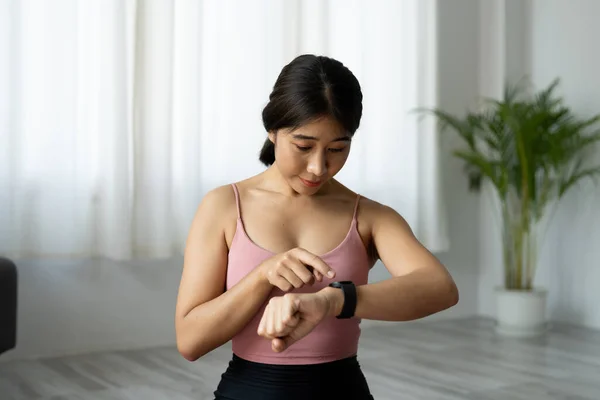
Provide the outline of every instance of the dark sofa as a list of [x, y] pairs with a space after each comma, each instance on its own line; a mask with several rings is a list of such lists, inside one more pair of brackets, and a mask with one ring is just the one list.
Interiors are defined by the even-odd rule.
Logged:
[[16, 347], [17, 319], [17, 269], [15, 263], [9, 259], [0, 257], [0, 354]]

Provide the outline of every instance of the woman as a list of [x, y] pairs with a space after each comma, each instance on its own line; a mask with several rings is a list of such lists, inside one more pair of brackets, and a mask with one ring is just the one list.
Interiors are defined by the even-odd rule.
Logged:
[[[342, 64], [332, 58], [304, 55], [296, 58], [281, 71], [262, 115], [267, 137], [259, 158], [268, 167], [264, 172], [237, 183], [217, 188], [209, 192], [200, 204], [189, 233], [176, 310], [177, 348], [186, 359], [193, 361], [232, 339], [233, 356], [215, 392], [216, 399], [248, 400], [257, 399], [373, 399], [357, 359], [360, 319], [395, 321], [415, 320], [451, 307], [458, 302], [457, 287], [443, 265], [417, 241], [404, 219], [392, 209], [355, 193], [334, 179], [346, 162], [362, 113], [362, 94], [357, 78]], [[368, 272], [379, 258], [393, 277], [368, 285]]]

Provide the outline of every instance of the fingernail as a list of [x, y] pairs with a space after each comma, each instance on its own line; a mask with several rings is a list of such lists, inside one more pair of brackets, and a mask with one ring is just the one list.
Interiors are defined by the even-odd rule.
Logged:
[[335, 274], [331, 269], [327, 274], [327, 275], [329, 278], [333, 278], [335, 275]]

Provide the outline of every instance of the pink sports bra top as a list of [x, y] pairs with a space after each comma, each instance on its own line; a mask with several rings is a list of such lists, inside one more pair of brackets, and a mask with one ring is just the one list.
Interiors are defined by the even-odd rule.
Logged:
[[[277, 353], [272, 350], [270, 341], [258, 335], [257, 328], [270, 297], [285, 295], [283, 291], [275, 287], [257, 313], [243, 329], [232, 338], [232, 350], [237, 356], [250, 361], [271, 364], [313, 364], [333, 361], [349, 357], [357, 354], [360, 331], [360, 319], [354, 318], [341, 320], [334, 317], [327, 317], [309, 334], [282, 352]], [[298, 293], [317, 292], [334, 281], [351, 280], [357, 285], [368, 284], [368, 273], [373, 264], [368, 255], [357, 228], [357, 213], [360, 196], [357, 196], [352, 221], [347, 235], [337, 247], [319, 256], [337, 272], [334, 280], [324, 276], [323, 281], [292, 291]], [[231, 288], [258, 265], [276, 254], [259, 246], [250, 239], [245, 230], [241, 216], [239, 195], [236, 185], [232, 184], [235, 195], [238, 214], [236, 231], [229, 251], [226, 284], [227, 289]]]

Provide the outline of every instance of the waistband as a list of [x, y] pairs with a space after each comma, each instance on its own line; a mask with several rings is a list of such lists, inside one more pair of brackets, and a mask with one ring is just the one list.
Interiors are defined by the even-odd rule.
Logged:
[[279, 365], [259, 363], [242, 359], [234, 353], [227, 369], [222, 375], [218, 388], [214, 393], [217, 399], [246, 400], [260, 399], [264, 400], [327, 399], [345, 399], [372, 400], [368, 385], [360, 367], [357, 356], [320, 364], [300, 365]]

